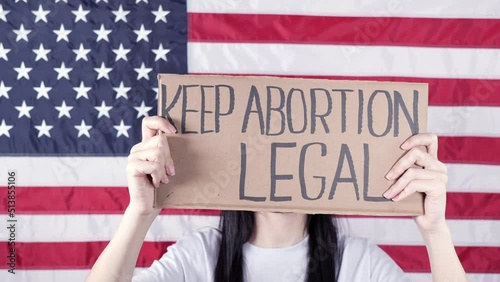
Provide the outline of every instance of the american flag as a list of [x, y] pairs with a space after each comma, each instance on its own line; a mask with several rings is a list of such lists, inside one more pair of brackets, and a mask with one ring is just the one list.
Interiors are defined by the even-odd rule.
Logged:
[[[447, 216], [458, 254], [471, 281], [500, 281], [500, 2], [496, 0], [382, 0], [376, 1], [302, 0], [192, 0], [188, 2], [168, 0], [0, 0], [0, 189], [2, 224], [7, 224], [7, 171], [16, 171], [16, 275], [8, 273], [9, 233], [5, 227], [0, 228], [1, 281], [82, 281], [117, 228], [128, 199], [125, 166], [130, 148], [140, 140], [140, 124], [143, 117], [157, 113], [157, 73], [243, 74], [419, 82], [429, 83], [429, 108], [428, 131], [439, 134], [439, 158], [448, 165], [449, 177]], [[431, 281], [430, 269], [424, 244], [411, 217], [348, 217], [342, 219], [344, 229], [354, 235], [370, 238], [384, 249], [414, 281]], [[219, 211], [166, 209], [156, 220], [148, 233], [137, 264], [137, 271], [149, 266], [173, 243], [185, 233], [205, 226], [217, 226]]]

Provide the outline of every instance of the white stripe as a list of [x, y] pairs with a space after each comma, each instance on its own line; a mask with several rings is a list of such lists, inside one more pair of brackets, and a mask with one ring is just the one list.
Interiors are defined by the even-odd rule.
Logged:
[[274, 14], [315, 15], [338, 16], [358, 16], [362, 17], [383, 16], [412, 17], [449, 18], [500, 18], [500, 3], [496, 0], [477, 0], [473, 1], [467, 0], [441, 0], [437, 2], [433, 0], [380, 0], [376, 1], [362, 0], [351, 1], [333, 0], [314, 0], [310, 1], [296, 0], [254, 0], [250, 1], [244, 0], [191, 0], [187, 2], [188, 12], [211, 13]]
[[[16, 239], [20, 242], [69, 242], [106, 241], [110, 240], [118, 228], [122, 215], [101, 214], [103, 215], [18, 215], [18, 233]], [[402, 245], [423, 245], [424, 243], [413, 220], [403, 218], [348, 218], [346, 224], [346, 219], [340, 219], [341, 227], [350, 235], [368, 238], [379, 244]], [[175, 241], [188, 232], [206, 227], [217, 227], [219, 216], [160, 215], [155, 221], [146, 236], [146, 241]], [[449, 220], [448, 223], [452, 233], [455, 245], [460, 246], [500, 246], [500, 237], [494, 235], [500, 233], [500, 220]], [[7, 238], [7, 229], [1, 229], [0, 238]]]
[[475, 136], [500, 137], [500, 107], [476, 107], [472, 106], [464, 107], [459, 106], [449, 107], [434, 106], [429, 108], [428, 117], [428, 132], [432, 132], [442, 136]]
[[[127, 180], [125, 168], [127, 164], [127, 157], [89, 157], [71, 158], [79, 165], [65, 167], [65, 173], [60, 170], [61, 164], [65, 162], [65, 158], [49, 157], [0, 157], [0, 175], [6, 175], [9, 169], [16, 168], [18, 173], [18, 186], [60, 186], [64, 187], [81, 186], [98, 186], [96, 187], [108, 186], [127, 187]], [[496, 165], [454, 164], [447, 164], [449, 179], [448, 192], [483, 192], [500, 193], [500, 166]]]
[[401, 46], [370, 46], [291, 44], [212, 43], [190, 42], [188, 46], [188, 69], [190, 73], [260, 74], [313, 75], [373, 76], [422, 77], [445, 78], [500, 78], [500, 49], [460, 48], [413, 47]]
[[[15, 275], [13, 275], [4, 270], [0, 271], [0, 281], [9, 282], [17, 282], [21, 281], [26, 282], [38, 282], [42, 281], [47, 282], [57, 282], [80, 281], [84, 281], [89, 272], [88, 268], [83, 270], [17, 270]], [[468, 276], [470, 282], [500, 282], [500, 274], [469, 273]], [[406, 275], [412, 282], [432, 282], [432, 277], [430, 273], [406, 273]], [[146, 268], [136, 268], [134, 273], [139, 273]]]

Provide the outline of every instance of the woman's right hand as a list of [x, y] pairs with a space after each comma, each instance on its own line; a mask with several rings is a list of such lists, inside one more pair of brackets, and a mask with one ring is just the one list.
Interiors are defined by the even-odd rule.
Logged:
[[[162, 208], [153, 208], [154, 194], [154, 189], [159, 187], [161, 183], [169, 183], [169, 177], [175, 175], [175, 170], [173, 161], [171, 157], [167, 137], [168, 134], [174, 134], [177, 130], [167, 120], [159, 116], [145, 117], [142, 121], [142, 141], [132, 147], [128, 160], [127, 173], [130, 202], [127, 209], [142, 215], [149, 216], [157, 216]], [[165, 133], [159, 133], [160, 131]]]

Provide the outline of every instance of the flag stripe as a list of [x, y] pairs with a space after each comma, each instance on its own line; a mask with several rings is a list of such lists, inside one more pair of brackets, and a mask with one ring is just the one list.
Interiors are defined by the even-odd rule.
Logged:
[[500, 154], [492, 154], [493, 148], [500, 148], [500, 138], [474, 137], [439, 137], [438, 144], [439, 147], [438, 152], [438, 157], [440, 161], [447, 163], [468, 163], [483, 164], [500, 165]]
[[[17, 201], [16, 214], [32, 214], [36, 215], [57, 214], [119, 214], [123, 213], [129, 201], [128, 190], [124, 187], [94, 187], [96, 186], [84, 187], [79, 186], [77, 187], [18, 187], [16, 191], [17, 197], [23, 201]], [[496, 208], [500, 205], [500, 193], [463, 193], [449, 192], [447, 199], [447, 209], [446, 216], [450, 219], [500, 219], [500, 209]], [[208, 216], [215, 215], [219, 215], [219, 210], [191, 209], [164, 209], [161, 214], [168, 215], [203, 215]], [[0, 187], [0, 201], [6, 201], [7, 187]], [[39, 198], [50, 196], [51, 202], [40, 201]], [[1, 210], [0, 214], [6, 214], [7, 210]]]
[[[188, 42], [188, 69], [190, 73], [270, 74], [293, 75], [327, 75], [356, 76], [388, 76], [411, 77], [460, 78], [477, 78], [500, 79], [500, 49], [468, 48], [403, 47], [399, 46], [366, 46], [342, 45], [287, 44], [215, 43]], [[255, 60], [255, 54], [259, 54], [259, 59]]]
[[[70, 214], [65, 216], [53, 215], [17, 215], [18, 227], [23, 230], [15, 239], [19, 242], [74, 242], [97, 241], [109, 241], [115, 233], [122, 218], [122, 214], [80, 214], [74, 215]], [[413, 218], [355, 217], [342, 218], [338, 219], [342, 231], [354, 236], [370, 238], [377, 244], [412, 245], [425, 245]], [[219, 216], [193, 215], [160, 215], [155, 221], [146, 236], [146, 241], [175, 241], [188, 232], [206, 227], [217, 227], [219, 223]], [[500, 247], [500, 237], [494, 235], [500, 233], [500, 220], [456, 220], [448, 219], [448, 223], [456, 246], [495, 246]], [[6, 234], [0, 238], [7, 238]], [[99, 232], [95, 232], [96, 228]]]
[[[83, 269], [90, 268], [96, 260], [108, 242], [98, 242], [69, 242], [47, 243], [38, 242], [36, 243], [16, 243], [18, 253], [17, 264], [20, 269]], [[458, 247], [456, 248], [465, 270], [469, 272], [500, 273], [500, 247]], [[380, 247], [385, 251], [401, 266], [404, 271], [411, 272], [430, 272], [426, 249], [422, 246], [383, 246]], [[137, 267], [149, 267], [155, 259], [158, 259], [164, 253], [166, 248], [175, 242], [144, 242], [137, 263]], [[6, 253], [8, 246], [4, 244], [1, 248], [3, 258]], [[3, 263], [0, 269], [4, 269], [8, 266]], [[73, 254], [86, 254], [77, 256]], [[66, 250], [61, 253], [60, 250]]]
[[191, 13], [188, 16], [191, 24], [188, 36], [188, 40], [192, 42], [222, 42], [235, 43], [239, 42], [258, 43], [289, 43], [322, 44], [373, 45], [427, 46], [444, 47], [469, 47], [496, 48], [500, 47], [500, 33], [496, 32], [500, 27], [500, 20], [490, 19], [459, 19], [425, 18], [375, 17], [337, 17], [290, 15], [246, 14]]
[[496, 0], [479, 0], [475, 1], [461, 0], [441, 0], [437, 6], [434, 0], [408, 1], [381, 0], [377, 1], [366, 1], [318, 0], [310, 2], [306, 2], [299, 0], [282, 0], [270, 1], [262, 0], [246, 1], [220, 0], [192, 0], [187, 2], [188, 12], [205, 13], [228, 13], [251, 14], [285, 14], [308, 15], [351, 16], [374, 16], [378, 15], [385, 16], [419, 17], [430, 18], [500, 18], [499, 5]]

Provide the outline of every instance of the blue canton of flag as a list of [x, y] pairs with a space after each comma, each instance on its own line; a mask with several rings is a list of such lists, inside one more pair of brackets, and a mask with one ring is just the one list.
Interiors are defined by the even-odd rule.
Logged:
[[0, 155], [127, 155], [131, 146], [139, 141], [141, 117], [157, 114], [157, 73], [187, 73], [187, 15], [184, 1], [143, 0], [124, 1], [104, 0], [87, 1], [71, 0], [2, 0], [0, 6]]

